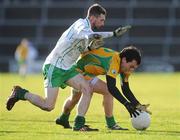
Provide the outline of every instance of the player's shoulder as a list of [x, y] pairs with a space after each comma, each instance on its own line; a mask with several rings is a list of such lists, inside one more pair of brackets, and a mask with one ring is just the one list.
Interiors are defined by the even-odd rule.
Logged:
[[88, 21], [85, 20], [87, 19], [83, 19], [81, 18], [77, 20], [74, 24], [75, 29], [81, 30], [84, 29], [88, 29], [89, 30], [90, 29], [90, 25]]
[[113, 55], [112, 56], [119, 61], [120, 61], [120, 57], [119, 52], [118, 52], [114, 50], [112, 52]]
[[79, 24], [87, 24], [87, 23], [86, 19], [80, 18], [74, 23]]
[[76, 22], [84, 22], [84, 19], [82, 18], [78, 18], [80, 19], [76, 20]]
[[112, 49], [104, 47], [101, 47], [100, 50], [106, 52], [107, 53], [118, 54], [118, 52]]

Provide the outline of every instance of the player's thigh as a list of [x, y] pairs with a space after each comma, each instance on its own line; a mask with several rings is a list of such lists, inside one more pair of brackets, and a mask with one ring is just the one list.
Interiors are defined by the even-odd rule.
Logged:
[[96, 81], [97, 82], [93, 83], [92, 82], [91, 80], [91, 84], [93, 84], [92, 87], [93, 85], [93, 92], [94, 92], [104, 95], [109, 94], [109, 93], [106, 82], [105, 82], [102, 80], [96, 77], [95, 76]]
[[59, 89], [58, 87], [47, 87], [43, 90], [45, 90], [45, 96], [46, 102], [47, 104], [51, 104], [54, 105], [56, 101], [58, 95]]
[[90, 83], [89, 85], [88, 80], [87, 82], [81, 74], [79, 74], [75, 76], [70, 79], [66, 82], [67, 84], [75, 89], [79, 90], [80, 91], [83, 89], [90, 91], [91, 90], [90, 87]]

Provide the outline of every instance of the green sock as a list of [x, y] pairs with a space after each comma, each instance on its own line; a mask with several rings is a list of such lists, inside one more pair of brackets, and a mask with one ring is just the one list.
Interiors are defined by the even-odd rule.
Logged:
[[20, 88], [22, 89], [17, 89], [17, 94], [16, 95], [17, 99], [24, 100], [26, 100], [25, 97], [24, 97], [27, 92], [30, 92], [28, 90], [24, 89]]
[[66, 114], [64, 113], [59, 117], [61, 121], [65, 122], [69, 121], [69, 119], [70, 113]]
[[113, 127], [116, 123], [114, 119], [114, 116], [110, 117], [107, 117], [106, 115], [106, 123], [108, 127], [109, 128]]
[[75, 121], [74, 128], [78, 130], [84, 126], [85, 122], [85, 118], [82, 116], [76, 116]]

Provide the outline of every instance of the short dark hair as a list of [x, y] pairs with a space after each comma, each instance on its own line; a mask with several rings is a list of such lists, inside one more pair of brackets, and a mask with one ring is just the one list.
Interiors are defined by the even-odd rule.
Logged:
[[136, 60], [138, 65], [141, 63], [141, 55], [140, 50], [136, 48], [137, 47], [130, 45], [132, 46], [125, 47], [120, 53], [120, 58], [123, 59], [121, 58], [125, 57], [127, 62], [132, 62], [130, 61]]
[[87, 17], [93, 16], [92, 15], [96, 17], [102, 14], [105, 15], [106, 15], [106, 11], [105, 8], [104, 8], [100, 5], [96, 3], [96, 4], [91, 5], [88, 10], [87, 15]]

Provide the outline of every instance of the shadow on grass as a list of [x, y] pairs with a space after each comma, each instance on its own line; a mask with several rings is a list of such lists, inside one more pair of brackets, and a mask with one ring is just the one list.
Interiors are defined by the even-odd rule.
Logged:
[[[13, 130], [15, 131], [11, 130], [3, 130], [5, 131], [0, 131], [0, 137], [1, 135], [12, 134], [37, 134], [48, 135], [46, 134], [55, 135], [53, 134], [60, 135], [67, 135], [71, 136], [69, 135], [73, 136], [75, 134], [72, 134], [73, 131], [74, 132], [75, 131], [69, 130], [70, 131], [68, 132], [69, 131], [63, 132], [65, 131], [59, 132], [55, 132], [41, 131], [23, 131]], [[69, 132], [70, 132], [71, 132], [70, 134]]]
[[52, 120], [51, 121], [49, 120], [22, 120], [24, 119], [18, 120], [10, 119], [6, 120], [2, 119], [0, 121], [4, 122], [2, 121], [7, 122], [56, 122]]
[[[55, 131], [55, 132], [50, 131], [52, 132], [48, 131], [26, 131], [10, 130], [0, 131], [0, 137], [3, 136], [13, 134], [17, 135], [19, 134], [23, 134], [28, 135], [26, 134], [30, 135], [32, 134], [33, 135], [35, 134], [40, 135], [58, 135], [68, 137], [68, 136], [73, 137], [74, 137], [78, 136], [82, 134], [82, 131], [73, 131], [70, 129], [67, 130], [67, 128], [65, 132], [64, 130], [60, 132]], [[90, 132], [84, 132], [84, 134], [88, 135], [89, 133], [89, 136], [92, 136], [97, 134], [97, 130], [96, 132], [92, 132], [92, 131]]]
[[173, 135], [174, 136], [175, 135], [180, 136], [180, 131], [166, 130], [147, 130], [147, 132], [159, 134], [157, 135]]
[[[97, 133], [108, 134], [126, 134], [130, 134], [135, 135], [133, 134], [140, 135], [157, 135], [166, 136], [164, 135], [173, 136], [180, 136], [180, 131], [168, 130], [149, 130], [143, 131], [129, 130], [125, 131], [119, 130], [109, 130], [106, 128], [102, 128], [104, 129], [100, 129], [100, 131], [96, 132], [91, 132], [92, 135], [92, 133], [97, 134]], [[67, 135], [75, 135], [73, 134], [79, 132], [75, 132], [70, 129], [62, 129], [61, 128], [60, 132], [54, 131], [56, 132], [46, 131], [23, 131], [13, 130], [15, 131], [9, 130], [1, 130], [0, 132], [0, 136], [3, 135], [7, 134], [20, 133], [29, 133], [44, 134], [48, 134]], [[0, 121], [9, 122], [29, 122], [46, 123], [54, 123], [55, 125], [55, 121], [54, 120], [48, 121], [50, 120], [16, 120], [10, 119], [12, 120], [7, 120], [1, 119]], [[93, 123], [96, 124], [101, 122], [91, 121], [87, 121], [87, 125], [88, 123], [93, 124]], [[65, 130], [67, 132], [61, 131], [61, 130]], [[73, 123], [73, 121], [70, 122]], [[73, 131], [74, 133], [72, 133]]]
[[[158, 130], [154, 130], [138, 131], [133, 130], [121, 131], [122, 130], [110, 131], [106, 130], [106, 131], [101, 130], [97, 132], [90, 132], [86, 133], [86, 134], [90, 133], [88, 134], [94, 134], [92, 133], [97, 134], [97, 133], [101, 134], [99, 133], [105, 134], [103, 133], [110, 134], [114, 134], [112, 133], [117, 134], [115, 133], [122, 134], [128, 134], [149, 135], [161, 135], [168, 136], [166, 135], [173, 136], [180, 136], [180, 131], [168, 131]], [[77, 133], [81, 134], [82, 132], [73, 131], [70, 129], [66, 130], [66, 132], [62, 131], [63, 132], [59, 132], [55, 131], [57, 132], [40, 131], [26, 131], [8, 130], [0, 131], [0, 136], [2, 135], [11, 134], [15, 134], [22, 133], [20, 134], [26, 133], [24, 134], [30, 133], [35, 134], [33, 133], [46, 135], [48, 134], [52, 135], [56, 134], [57, 135], [70, 135], [74, 136], [74, 133]]]
[[[0, 121], [4, 121], [5, 122], [9, 121], [12, 122], [10, 121], [15, 122], [55, 122], [56, 118], [53, 120], [41, 120], [35, 119], [37, 120], [25, 119], [19, 119], [21, 120], [15, 119], [0, 119]], [[85, 121], [88, 123], [97, 123], [95, 124], [99, 123], [103, 123], [102, 122], [94, 121]], [[75, 121], [71, 121], [69, 122], [73, 122]]]
[[149, 130], [143, 131], [129, 130], [125, 131], [119, 130], [120, 131], [117, 130], [115, 131], [109, 131], [109, 133], [116, 133], [127, 134], [131, 134], [146, 135], [159, 135], [164, 136], [162, 135], [167, 136], [180, 136], [180, 131], [166, 130]]

